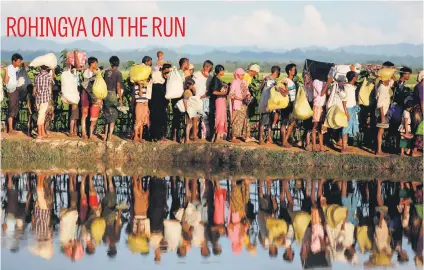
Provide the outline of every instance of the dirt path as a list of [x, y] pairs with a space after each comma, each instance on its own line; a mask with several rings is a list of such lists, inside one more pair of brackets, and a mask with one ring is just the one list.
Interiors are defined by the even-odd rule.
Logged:
[[[243, 148], [244, 149], [262, 149], [280, 151], [285, 151], [294, 153], [301, 152], [308, 152], [302, 148], [295, 146], [288, 148], [283, 148], [276, 144], [268, 144], [260, 145], [256, 142], [240, 143], [233, 143], [225, 141], [225, 142], [214, 143], [217, 145], [230, 145]], [[103, 141], [102, 135], [97, 137], [92, 140], [85, 140], [79, 137], [70, 137], [64, 133], [55, 132], [51, 132], [51, 138], [42, 141], [70, 140], [68, 141], [95, 142], [99, 143]], [[1, 135], [2, 139], [6, 140], [21, 141], [41, 141], [36, 139], [31, 138], [22, 132], [17, 132], [17, 134], [12, 135], [2, 132]], [[351, 155], [355, 155], [371, 157], [376, 157], [374, 154], [372, 149], [366, 149], [355, 147], [349, 147], [351, 151], [349, 154]], [[327, 147], [327, 152], [322, 154], [328, 154], [345, 155], [340, 152], [340, 147], [336, 146], [331, 147]], [[190, 146], [191, 145], [213, 144], [205, 140], [200, 140], [195, 142], [190, 142]], [[132, 143], [132, 140], [118, 137], [114, 135], [113, 141], [116, 142], [123, 141]], [[168, 140], [165, 142], [161, 142], [155, 143], [159, 145], [179, 144], [172, 141]], [[385, 156], [397, 156], [388, 154]]]

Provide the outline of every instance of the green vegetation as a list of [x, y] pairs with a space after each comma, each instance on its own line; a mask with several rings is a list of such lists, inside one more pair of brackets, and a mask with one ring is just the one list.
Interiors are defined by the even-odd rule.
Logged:
[[131, 142], [122, 140], [112, 143], [60, 140], [37, 142], [26, 140], [4, 140], [1, 145], [2, 163], [2, 169], [41, 170], [49, 170], [53, 167], [64, 169], [78, 169], [94, 171], [109, 168], [120, 168], [126, 175], [148, 171], [165, 174], [172, 172], [179, 175], [184, 174], [200, 176], [205, 175], [217, 175], [239, 177], [287, 177], [295, 175], [310, 178], [370, 179], [377, 178], [397, 180], [401, 179], [408, 180], [422, 179], [422, 173], [423, 169], [422, 158], [415, 158], [394, 156], [379, 158], [374, 156], [329, 154], [285, 151], [280, 149], [267, 149], [248, 146], [238, 146], [223, 144], [192, 144], [188, 145], [176, 144], [159, 144], [155, 143], [135, 144]]

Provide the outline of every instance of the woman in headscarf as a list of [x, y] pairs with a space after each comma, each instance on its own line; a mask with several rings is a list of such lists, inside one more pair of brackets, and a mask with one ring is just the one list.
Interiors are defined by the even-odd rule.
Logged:
[[228, 90], [228, 86], [223, 83], [221, 79], [224, 74], [224, 67], [221, 65], [216, 65], [214, 75], [211, 81], [209, 89], [210, 103], [210, 116], [209, 114], [210, 132], [211, 140], [215, 141], [219, 138], [220, 139], [224, 139], [224, 137], [227, 133], [227, 116], [226, 97]]
[[233, 142], [238, 143], [237, 138], [243, 137], [245, 141], [250, 137], [250, 128], [248, 116], [247, 111], [247, 107], [251, 100], [251, 95], [248, 89], [246, 82], [243, 80], [245, 72], [242, 68], [239, 68], [234, 71], [234, 79], [231, 84], [230, 91], [229, 95], [231, 100], [230, 104], [231, 112], [232, 141]]
[[167, 109], [169, 102], [165, 97], [166, 91], [166, 79], [168, 78], [169, 70], [171, 67], [171, 65], [166, 63], [161, 67], [160, 71], [156, 71], [152, 73], [152, 95], [149, 101], [150, 117], [150, 131], [153, 141], [166, 141], [167, 121]]

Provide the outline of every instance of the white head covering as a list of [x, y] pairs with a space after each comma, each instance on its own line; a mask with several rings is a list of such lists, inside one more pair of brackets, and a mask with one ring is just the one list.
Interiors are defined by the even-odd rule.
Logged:
[[420, 71], [417, 77], [417, 82], [421, 82], [423, 79], [424, 74], [424, 70]]
[[248, 70], [254, 71], [258, 73], [260, 72], [260, 68], [259, 65], [255, 64], [254, 64], [248, 68], [250, 69]]

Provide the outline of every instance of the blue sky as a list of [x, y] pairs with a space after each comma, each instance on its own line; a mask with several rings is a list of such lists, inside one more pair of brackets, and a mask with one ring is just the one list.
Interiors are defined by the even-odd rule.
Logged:
[[[148, 45], [157, 44], [173, 46], [182, 46], [186, 44], [221, 46], [254, 46], [270, 49], [283, 48], [287, 49], [311, 46], [321, 46], [331, 48], [348, 45], [390, 44], [404, 42], [417, 44], [423, 42], [423, 2], [385, 1], [372, 2], [356, 1], [275, 1], [271, 2], [219, 1], [176, 1], [166, 2], [162, 1], [136, 2], [101, 1], [80, 3], [61, 1], [39, 2], [34, 1], [21, 3], [16, 9], [16, 3], [1, 1], [2, 31], [4, 32], [5, 22], [3, 18], [7, 16], [84, 16], [88, 19], [97, 16], [186, 16], [186, 38], [164, 39], [148, 37], [143, 39], [131, 38], [118, 38], [96, 39], [111, 49], [128, 49], [141, 48]], [[73, 39], [54, 39], [60, 42], [67, 42]]]

